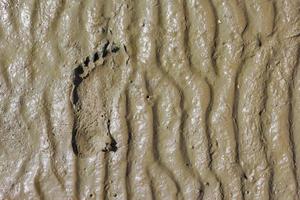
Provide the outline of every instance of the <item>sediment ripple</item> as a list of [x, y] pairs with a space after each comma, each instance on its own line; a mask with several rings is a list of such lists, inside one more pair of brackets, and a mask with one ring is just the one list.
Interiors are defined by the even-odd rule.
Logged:
[[300, 98], [300, 37], [299, 0], [251, 0], [247, 1], [235, 0], [228, 1], [216, 0], [88, 0], [84, 1], [64, 0], [47, 1], [43, 0], [15, 1], [0, 0], [0, 199], [138, 199], [177, 199], [232, 200], [299, 199], [300, 183], [300, 118], [299, 114]]

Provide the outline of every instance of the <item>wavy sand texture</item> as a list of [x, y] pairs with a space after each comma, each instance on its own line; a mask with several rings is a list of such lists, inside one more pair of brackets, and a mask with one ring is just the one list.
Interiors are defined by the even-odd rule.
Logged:
[[296, 200], [300, 197], [300, 0], [84, 0], [30, 0], [22, 1], [0, 0], [0, 200], [17, 199], [89, 199], [148, 200], [152, 199], [171, 200], [175, 199], [198, 200]]

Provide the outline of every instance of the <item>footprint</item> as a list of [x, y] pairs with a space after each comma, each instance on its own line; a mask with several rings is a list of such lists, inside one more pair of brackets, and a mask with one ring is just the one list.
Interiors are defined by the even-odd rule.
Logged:
[[72, 145], [74, 153], [80, 157], [88, 157], [100, 152], [117, 151], [116, 142], [110, 133], [110, 126], [111, 100], [118, 89], [118, 83], [122, 75], [119, 65], [121, 60], [123, 60], [125, 55], [124, 50], [119, 52], [120, 48], [113, 43], [107, 41], [101, 46], [101, 50], [96, 52], [91, 56], [87, 57], [74, 71], [73, 86], [73, 90], [71, 96], [71, 101], [73, 106], [74, 120], [72, 140]]

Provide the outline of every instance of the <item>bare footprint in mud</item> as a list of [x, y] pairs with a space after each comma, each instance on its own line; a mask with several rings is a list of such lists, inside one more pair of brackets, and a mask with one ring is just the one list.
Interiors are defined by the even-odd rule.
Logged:
[[110, 133], [110, 118], [112, 99], [114, 93], [118, 92], [120, 85], [120, 81], [122, 74], [120, 67], [120, 62], [127, 56], [125, 47], [122, 49], [114, 44], [107, 41], [100, 48], [100, 50], [95, 52], [92, 56], [88, 56], [74, 71], [73, 84], [73, 88], [71, 96], [71, 100], [73, 107], [74, 120], [72, 140], [72, 145], [74, 153], [80, 157], [88, 157], [99, 152], [116, 151], [117, 149], [116, 142]]

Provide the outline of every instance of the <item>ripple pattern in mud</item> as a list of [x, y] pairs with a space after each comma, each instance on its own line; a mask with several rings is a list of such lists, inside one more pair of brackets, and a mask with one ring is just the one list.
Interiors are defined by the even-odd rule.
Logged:
[[85, 1], [63, 0], [36, 0], [20, 1], [0, 0], [0, 199], [153, 199], [255, 200], [274, 199], [294, 200], [300, 198], [300, 49], [300, 2], [296, 0], [251, 0], [247, 1], [197, 0], [89, 0]]

